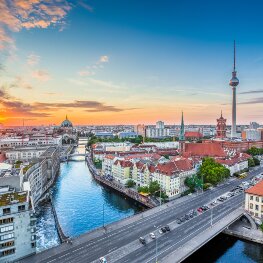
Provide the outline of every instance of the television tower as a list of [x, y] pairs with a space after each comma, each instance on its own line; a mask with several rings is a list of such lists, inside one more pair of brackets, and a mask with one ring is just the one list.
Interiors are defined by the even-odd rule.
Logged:
[[232, 77], [229, 83], [229, 84], [232, 88], [232, 94], [233, 92], [232, 99], [232, 121], [231, 134], [231, 138], [236, 137], [236, 88], [239, 83], [239, 81], [237, 77], [236, 76], [236, 49], [235, 40], [234, 43], [234, 66], [232, 74]]

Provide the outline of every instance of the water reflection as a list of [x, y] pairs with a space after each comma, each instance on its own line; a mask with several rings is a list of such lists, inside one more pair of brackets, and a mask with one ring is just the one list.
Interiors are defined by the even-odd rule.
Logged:
[[[104, 208], [104, 223], [107, 224], [129, 216], [142, 210], [130, 200], [98, 184], [92, 177], [86, 164], [83, 157], [79, 156], [72, 161], [61, 163], [60, 175], [59, 175], [56, 183], [51, 192], [53, 197], [54, 204], [56, 208], [58, 219], [65, 234], [69, 236], [77, 236], [95, 228], [102, 226], [103, 222], [103, 206]], [[37, 235], [38, 239], [37, 244], [37, 249], [40, 250], [51, 247], [59, 243], [57, 232], [56, 232], [54, 219], [51, 211], [50, 204], [43, 207], [37, 222]], [[77, 149], [79, 153], [86, 151], [85, 150], [84, 146], [81, 146]]]

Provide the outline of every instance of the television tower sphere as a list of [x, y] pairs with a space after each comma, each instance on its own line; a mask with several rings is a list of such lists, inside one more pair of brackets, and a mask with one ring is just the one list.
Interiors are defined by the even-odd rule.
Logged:
[[236, 76], [236, 71], [232, 72], [232, 77], [229, 83], [230, 86], [232, 87], [236, 87], [239, 83], [239, 81], [237, 77]]

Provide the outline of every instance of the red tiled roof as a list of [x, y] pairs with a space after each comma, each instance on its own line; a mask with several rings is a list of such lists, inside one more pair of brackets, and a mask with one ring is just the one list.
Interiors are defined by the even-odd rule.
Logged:
[[121, 167], [125, 168], [126, 167], [130, 167], [134, 164], [132, 162], [125, 160], [116, 160], [114, 163], [114, 165], [117, 165], [118, 163], [122, 166]]
[[199, 132], [192, 131], [189, 131], [185, 132], [185, 137], [188, 138], [201, 138], [204, 136]]
[[213, 157], [225, 157], [227, 156], [224, 150], [220, 144], [214, 143], [186, 143], [185, 146], [185, 154], [189, 156], [199, 156], [204, 157], [208, 156]]
[[232, 166], [236, 164], [237, 163], [241, 163], [239, 162], [247, 161], [250, 157], [251, 159], [251, 156], [245, 153], [240, 153], [231, 158], [227, 159], [217, 159], [215, 160], [216, 162], [230, 166]]
[[106, 155], [104, 158], [113, 160], [116, 156], [114, 155]]
[[263, 196], [263, 180], [262, 180], [254, 186], [250, 188], [249, 188], [244, 192], [251, 194], [257, 195], [259, 196]]

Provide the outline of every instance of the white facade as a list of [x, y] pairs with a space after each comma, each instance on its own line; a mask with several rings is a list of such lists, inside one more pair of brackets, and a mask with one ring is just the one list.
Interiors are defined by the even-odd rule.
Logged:
[[36, 232], [35, 223], [36, 221], [30, 208], [28, 196], [27, 192], [13, 192], [8, 191], [8, 192], [0, 194], [0, 199], [5, 201], [1, 201], [0, 214], [0, 262], [12, 262], [32, 254], [36, 253], [36, 241], [35, 230]]
[[146, 131], [146, 137], [151, 138], [157, 138], [168, 137], [170, 136], [169, 129], [167, 128], [147, 128]]
[[243, 132], [244, 135], [245, 133], [245, 139], [250, 140], [256, 141], [260, 141], [261, 139], [261, 131], [256, 129], [245, 129]]
[[157, 148], [162, 149], [176, 149], [174, 148], [178, 149], [179, 147], [179, 142], [175, 142], [171, 141], [172, 142], [148, 142], [141, 144], [141, 146], [146, 145], [155, 145]]
[[11, 150], [6, 151], [6, 156], [10, 161], [14, 162], [18, 160], [21, 161], [29, 161], [33, 159], [36, 159], [40, 157], [42, 153], [44, 153], [47, 148], [28, 147], [26, 148], [18, 148]]

